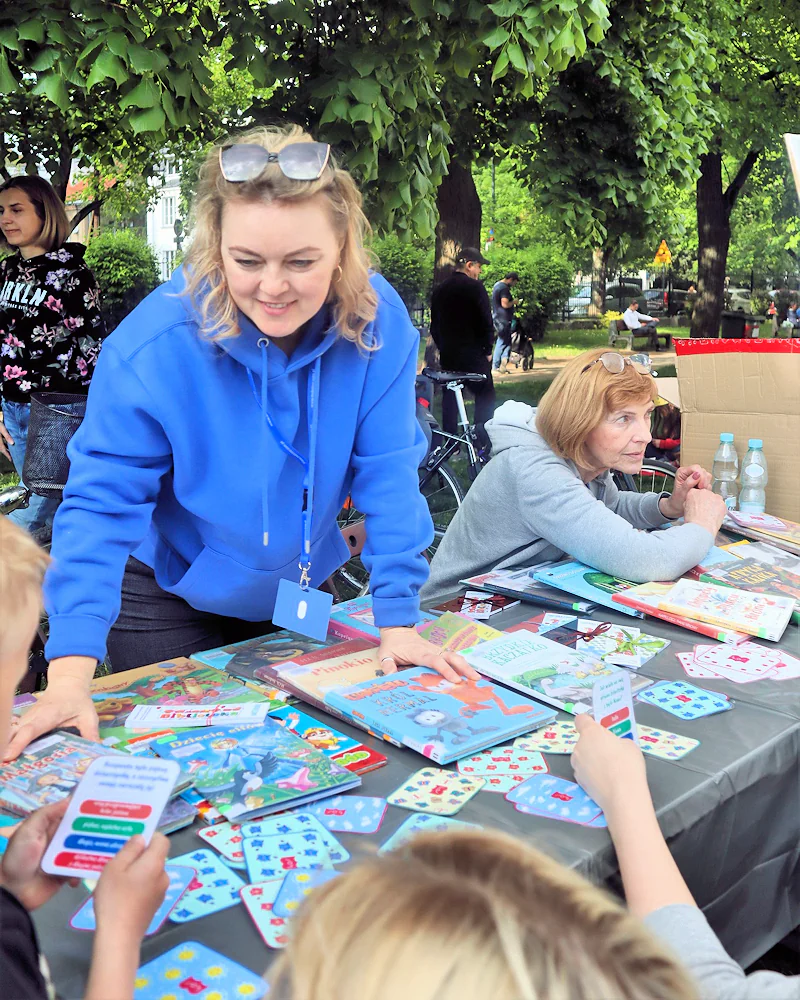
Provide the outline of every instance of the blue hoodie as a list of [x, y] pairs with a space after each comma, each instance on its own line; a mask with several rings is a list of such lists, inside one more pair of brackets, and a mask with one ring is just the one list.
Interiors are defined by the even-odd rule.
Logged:
[[416, 418], [413, 389], [419, 338], [398, 295], [379, 274], [371, 279], [379, 298], [378, 312], [365, 337], [378, 348], [367, 352], [337, 335], [326, 306], [312, 320], [291, 358], [271, 342], [259, 347], [260, 331], [240, 313], [240, 336], [216, 343], [203, 338], [196, 316], [181, 271], [146, 298], [105, 341], [89, 391], [86, 417], [69, 445], [70, 476], [54, 525], [53, 564], [46, 578], [45, 601], [50, 618], [49, 659], [72, 654], [103, 658], [108, 631], [119, 614], [124, 567], [130, 554], [153, 568], [158, 585], [199, 610], [252, 621], [270, 620], [279, 579], [299, 580], [303, 466], [277, 445], [262, 416], [262, 371], [267, 370], [267, 409], [282, 438], [304, 457], [310, 454], [306, 388], [314, 360], [321, 358], [311, 560], [312, 586], [318, 586], [349, 557], [335, 520], [347, 495], [367, 518], [367, 543], [361, 558], [370, 572], [375, 618], [378, 626], [409, 625], [418, 620], [418, 593], [429, 572], [422, 552], [434, 537], [427, 505], [419, 493], [417, 468], [426, 444]]

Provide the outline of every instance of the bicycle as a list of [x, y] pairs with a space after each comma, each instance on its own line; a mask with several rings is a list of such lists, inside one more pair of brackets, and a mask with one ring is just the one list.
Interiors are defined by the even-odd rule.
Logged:
[[[434, 539], [423, 554], [430, 561], [464, 498], [465, 491], [461, 481], [449, 462], [464, 448], [467, 464], [467, 476], [472, 483], [490, 457], [479, 443], [475, 427], [469, 422], [463, 396], [464, 384], [486, 381], [485, 374], [445, 372], [424, 368], [417, 382], [417, 417], [428, 442], [428, 449], [419, 467], [419, 488], [427, 502], [434, 526]], [[366, 536], [365, 518], [354, 506], [348, 497], [337, 519], [343, 537], [351, 553], [350, 559], [328, 580], [336, 600], [348, 600], [368, 593], [369, 575], [360, 558]], [[423, 391], [424, 381], [454, 393], [462, 434], [452, 434], [441, 429], [430, 411], [430, 397]]]
[[645, 458], [639, 472], [633, 475], [615, 472], [614, 478], [618, 488], [626, 491], [641, 492], [671, 493], [674, 488], [677, 469], [667, 462], [656, 459]]

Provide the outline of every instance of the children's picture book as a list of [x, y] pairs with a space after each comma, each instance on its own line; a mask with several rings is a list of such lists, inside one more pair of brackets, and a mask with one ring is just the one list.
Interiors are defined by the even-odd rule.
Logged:
[[477, 621], [487, 620], [493, 616], [518, 605], [521, 602], [503, 594], [489, 594], [484, 591], [468, 591], [461, 596], [443, 603], [431, 610], [435, 613], [442, 613], [449, 612], [462, 615]]
[[724, 547], [726, 551], [740, 559], [754, 559], [762, 564], [776, 569], [785, 571], [800, 578], [800, 556], [796, 556], [772, 544], [765, 542], [754, 542], [747, 540], [741, 540]]
[[568, 610], [586, 613], [594, 609], [594, 603], [569, 596], [560, 590], [532, 578], [531, 574], [536, 567], [525, 567], [514, 570], [497, 570], [469, 578], [460, 581], [461, 585], [492, 593], [499, 594], [558, 610]]
[[420, 631], [420, 635], [435, 645], [450, 651], [461, 651], [488, 640], [500, 636], [501, 632], [481, 622], [472, 620], [464, 615], [450, 612], [445, 612], [433, 621], [426, 624]]
[[552, 711], [489, 682], [465, 680], [458, 683], [449, 682], [436, 672], [423, 668], [409, 668], [382, 678], [376, 678], [345, 688], [337, 687], [326, 691], [326, 701], [347, 716], [362, 722], [374, 730], [387, 733], [397, 742], [442, 765], [507, 740], [549, 722], [555, 716]]
[[688, 578], [700, 580], [703, 573], [707, 573], [714, 569], [721, 568], [736, 561], [737, 556], [729, 551], [728, 547], [723, 547], [714, 545], [709, 551], [703, 559], [694, 567], [685, 574]]
[[645, 614], [680, 626], [686, 629], [732, 645], [736, 645], [747, 640], [749, 636], [743, 632], [690, 618], [663, 610], [661, 603], [673, 587], [673, 582], [663, 583], [652, 582], [634, 586], [613, 596], [613, 603], [628, 606]]
[[263, 725], [195, 730], [185, 734], [162, 737], [153, 742], [152, 747], [159, 756], [177, 761], [182, 771], [192, 779], [196, 791], [207, 798], [226, 819], [236, 822], [303, 804], [331, 794], [360, 786], [360, 778], [337, 764], [275, 720], [267, 718]]
[[[336, 604], [332, 607], [328, 634], [341, 640], [362, 639], [365, 635], [379, 640], [379, 630], [374, 621], [371, 595], [367, 595]], [[428, 621], [436, 616], [426, 612], [420, 612], [420, 624]]]
[[[521, 630], [483, 644], [463, 654], [469, 663], [481, 674], [554, 707], [575, 714], [590, 712], [592, 708], [592, 690], [596, 681], [619, 673], [623, 668], [604, 662], [593, 655], [569, 649], [545, 636]], [[634, 693], [643, 690], [653, 682], [649, 678], [631, 675], [631, 687]]]
[[268, 712], [269, 707], [267, 703], [237, 703], [222, 705], [218, 704], [187, 706], [140, 705], [135, 707], [126, 720], [126, 729], [145, 729], [168, 728], [172, 730], [225, 725], [258, 724], [263, 722]]
[[639, 618], [643, 617], [642, 613], [632, 608], [613, 603], [612, 596], [624, 591], [635, 585], [630, 581], [622, 580], [575, 561], [571, 560], [535, 568], [531, 572], [533, 578], [546, 584], [587, 599], [596, 604], [600, 604]]
[[316, 640], [285, 629], [256, 638], [191, 654], [192, 659], [209, 666], [224, 670], [232, 676], [245, 680], [253, 680], [257, 668], [267, 664], [281, 663], [334, 644], [340, 640], [332, 636], [323, 641]]
[[795, 606], [794, 600], [788, 597], [763, 594], [754, 594], [736, 588], [682, 579], [675, 584], [663, 598], [659, 606], [667, 611], [730, 628], [773, 641], [778, 641], [787, 627]]
[[25, 816], [41, 807], [58, 801], [73, 792], [91, 763], [98, 758], [109, 756], [120, 757], [124, 755], [111, 748], [68, 733], [58, 732], [41, 738], [28, 746], [15, 761], [0, 767], [0, 809], [17, 816]]
[[800, 577], [780, 568], [767, 565], [755, 559], [746, 558], [737, 560], [734, 556], [733, 564], [709, 567], [700, 577], [701, 581], [721, 584], [754, 593], [788, 596], [794, 600], [795, 608], [792, 616], [793, 620], [800, 622]]
[[746, 513], [732, 511], [725, 517], [722, 528], [755, 540], [767, 542], [800, 557], [800, 523], [766, 514]]
[[288, 706], [273, 712], [271, 717], [277, 720], [295, 734], [309, 743], [339, 765], [357, 774], [362, 774], [376, 769], [387, 763], [387, 757], [312, 717], [294, 706]]
[[106, 744], [123, 749], [131, 738], [142, 741], [124, 727], [128, 716], [135, 707], [142, 705], [156, 705], [166, 707], [182, 707], [217, 704], [266, 702], [271, 709], [285, 705], [286, 696], [280, 691], [273, 692], [272, 696], [249, 689], [223, 671], [193, 663], [190, 659], [180, 658], [97, 678], [91, 682], [91, 696], [99, 717], [100, 737]]

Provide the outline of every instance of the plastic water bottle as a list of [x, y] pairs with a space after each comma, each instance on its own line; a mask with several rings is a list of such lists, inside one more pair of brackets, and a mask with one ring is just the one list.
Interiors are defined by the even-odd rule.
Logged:
[[730, 433], [721, 433], [719, 446], [714, 456], [712, 468], [713, 480], [712, 490], [723, 498], [728, 509], [735, 510], [737, 501], [737, 486], [736, 482], [739, 469], [738, 458], [734, 445], [734, 435]]
[[767, 462], [762, 450], [763, 443], [761, 439], [749, 439], [748, 444], [748, 451], [742, 463], [741, 478], [741, 490], [739, 500], [739, 508], [741, 512], [756, 513], [763, 513], [765, 509], [765, 487], [768, 481]]

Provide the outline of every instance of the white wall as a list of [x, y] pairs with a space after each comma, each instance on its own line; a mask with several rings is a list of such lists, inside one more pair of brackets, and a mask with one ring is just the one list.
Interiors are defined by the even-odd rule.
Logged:
[[162, 282], [168, 280], [172, 274], [177, 248], [173, 223], [178, 216], [180, 196], [180, 177], [175, 162], [167, 161], [152, 182], [158, 189], [158, 198], [147, 212], [147, 240], [156, 253]]

